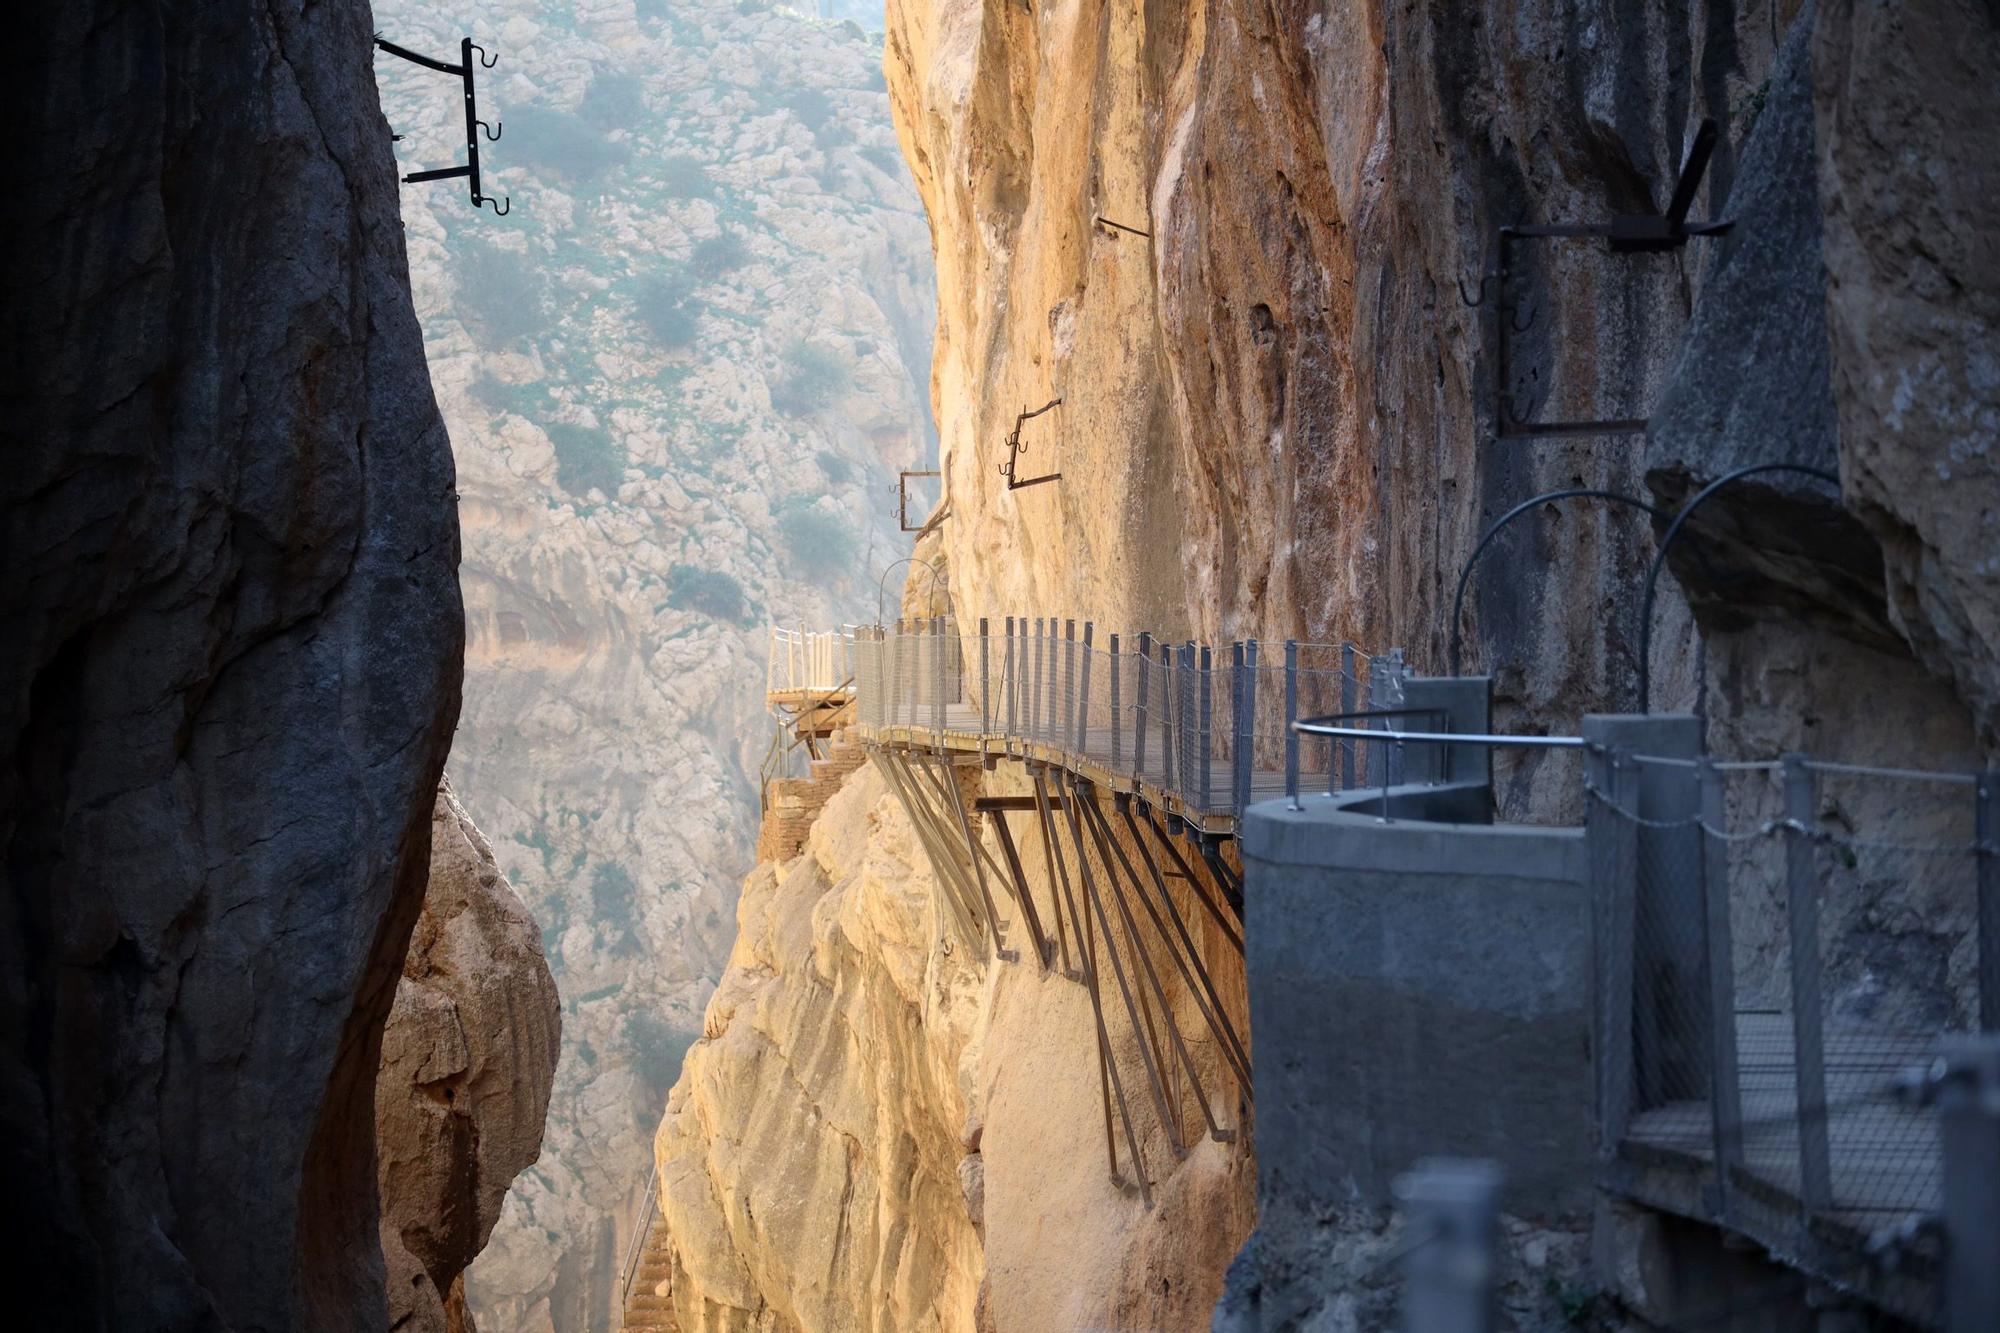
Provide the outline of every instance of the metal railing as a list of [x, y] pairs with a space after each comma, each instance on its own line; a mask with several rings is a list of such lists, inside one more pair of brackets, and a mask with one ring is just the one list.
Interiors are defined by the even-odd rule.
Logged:
[[[1351, 645], [1246, 640], [1222, 646], [1137, 635], [1100, 634], [1095, 623], [1052, 617], [1013, 617], [962, 624], [949, 616], [847, 630], [846, 657], [855, 675], [856, 723], [866, 731], [970, 740], [988, 752], [1023, 755], [1155, 791], [1197, 815], [1233, 815], [1255, 801], [1299, 793], [1303, 785], [1335, 792], [1380, 779], [1384, 771], [1354, 739], [1303, 735], [1291, 726], [1303, 716], [1336, 710], [1355, 720], [1394, 717], [1405, 672], [1399, 651], [1372, 656]], [[801, 643], [806, 636], [781, 630], [773, 645]], [[840, 660], [840, 651], [821, 648], [827, 660]]]
[[1600, 1014], [1600, 1142], [1621, 1190], [1663, 1207], [1690, 1207], [1645, 1166], [1669, 1163], [1702, 1180], [1697, 1210], [1832, 1277], [1884, 1234], [1918, 1229], [1941, 1209], [1944, 1183], [1935, 1120], [1897, 1094], [1896, 1074], [1932, 1062], [1949, 1033], [2000, 1028], [2000, 774], [1930, 773], [1821, 762], [1797, 754], [1752, 763], [1652, 756], [1617, 747], [1589, 754], [1587, 835], [1600, 983], [1610, 1005]]
[[846, 689], [852, 677], [851, 652], [854, 637], [854, 630], [813, 631], [802, 628], [775, 627], [771, 629], [767, 666], [767, 691], [772, 694], [816, 692], [828, 693]]

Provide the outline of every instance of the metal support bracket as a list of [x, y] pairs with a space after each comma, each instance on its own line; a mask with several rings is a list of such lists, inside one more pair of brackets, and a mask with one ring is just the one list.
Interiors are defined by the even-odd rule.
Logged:
[[895, 490], [898, 498], [899, 529], [904, 533], [928, 530], [937, 520], [935, 514], [918, 525], [909, 525], [907, 483], [910, 478], [936, 478], [942, 476], [939, 470], [901, 470]]
[[1519, 302], [1510, 291], [1514, 268], [1513, 247], [1535, 240], [1603, 240], [1611, 254], [1663, 253], [1683, 248], [1691, 238], [1724, 235], [1735, 225], [1729, 220], [1689, 222], [1686, 217], [1712, 158], [1719, 132], [1713, 119], [1703, 121], [1689, 148], [1665, 212], [1615, 216], [1606, 222], [1582, 224], [1509, 224], [1497, 228], [1491, 268], [1481, 279], [1475, 299], [1460, 282], [1460, 299], [1469, 307], [1479, 307], [1497, 293], [1495, 320], [1495, 436], [1500, 439], [1552, 438], [1643, 433], [1649, 422], [1644, 418], [1543, 421], [1517, 411], [1512, 394], [1510, 336], [1526, 333], [1535, 323], [1535, 311], [1520, 319]]
[[1060, 480], [1062, 474], [1058, 471], [1026, 478], [1018, 478], [1017, 473], [1018, 457], [1027, 450], [1021, 439], [1021, 431], [1025, 423], [1044, 414], [1061, 405], [1064, 400], [1058, 396], [1041, 407], [1031, 411], [1024, 409], [1017, 417], [1014, 427], [1007, 437], [1008, 460], [997, 469], [1007, 482], [1009, 491]]
[[474, 52], [479, 54], [478, 67], [491, 68], [497, 64], [498, 54], [491, 55], [467, 38], [461, 40], [461, 61], [455, 65], [423, 55], [388, 41], [377, 34], [374, 44], [383, 51], [420, 66], [461, 78], [463, 87], [463, 103], [468, 160], [459, 166], [414, 172], [403, 176], [404, 183], [422, 183], [446, 179], [467, 178], [470, 200], [475, 208], [491, 204], [496, 215], [505, 217], [511, 210], [511, 199], [504, 196], [497, 200], [483, 192], [479, 156], [479, 138], [482, 130], [490, 142], [500, 141], [504, 124], [489, 125], [479, 119], [476, 100]]

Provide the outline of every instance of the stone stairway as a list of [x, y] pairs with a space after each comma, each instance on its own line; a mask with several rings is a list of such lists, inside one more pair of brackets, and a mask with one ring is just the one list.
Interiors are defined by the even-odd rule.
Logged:
[[788, 860], [799, 855], [813, 820], [844, 779], [866, 762], [863, 748], [847, 739], [844, 731], [833, 736], [823, 759], [812, 761], [808, 778], [777, 779], [771, 784], [769, 805], [760, 827], [757, 854], [759, 862]]
[[669, 1293], [672, 1274], [669, 1233], [656, 1215], [652, 1220], [646, 1247], [643, 1252], [625, 1304], [621, 1328], [626, 1333], [681, 1333]]

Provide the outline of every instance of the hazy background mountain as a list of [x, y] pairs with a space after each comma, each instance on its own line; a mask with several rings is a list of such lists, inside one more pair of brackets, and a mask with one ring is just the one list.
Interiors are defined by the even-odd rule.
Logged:
[[[466, 34], [500, 58], [479, 76], [481, 114], [502, 136], [482, 146], [487, 192], [512, 198], [507, 217], [471, 209], [461, 181], [404, 186], [404, 219], [430, 367], [458, 461], [468, 630], [466, 704], [450, 765], [459, 791], [539, 922], [564, 1001], [564, 1045], [542, 1161], [520, 1180], [470, 1286], [484, 1333], [611, 1328], [616, 1271], [647, 1177], [651, 1129], [730, 946], [736, 884], [752, 861], [758, 768], [771, 733], [762, 708], [764, 626], [774, 618], [824, 624], [873, 614], [877, 575], [900, 554], [890, 493], [896, 471], [935, 456], [926, 396], [935, 301], [927, 227], [892, 134], [881, 68], [881, 6], [853, 0], [583, 0], [574, 6], [525, 0], [377, 1], [376, 24], [389, 41], [452, 60]], [[406, 172], [463, 160], [462, 114], [456, 80], [383, 55], [376, 70]]]

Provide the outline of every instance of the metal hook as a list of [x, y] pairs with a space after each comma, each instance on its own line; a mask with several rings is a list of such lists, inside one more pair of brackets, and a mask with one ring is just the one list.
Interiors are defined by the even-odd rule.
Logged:
[[1527, 332], [1534, 324], [1538, 311], [1538, 307], [1530, 307], [1526, 321], [1522, 322], [1517, 318], [1518, 310], [1509, 313], [1509, 325], [1512, 331], [1518, 334]]
[[490, 127], [482, 120], [475, 122], [480, 129], [484, 130], [489, 141], [497, 142], [501, 139], [504, 126], [504, 122]]
[[477, 44], [471, 44], [470, 49], [479, 53], [482, 67], [490, 69], [497, 64], [498, 57], [497, 52], [492, 54], [491, 58], [488, 58], [488, 54], [485, 49]]
[[503, 196], [500, 202], [496, 204], [491, 196], [481, 196], [477, 201], [478, 206], [493, 205], [493, 210], [497, 216], [506, 216], [511, 210], [511, 196]]
[[1454, 278], [1462, 301], [1467, 308], [1476, 308], [1484, 304], [1488, 298], [1490, 286], [1497, 281], [1497, 275], [1489, 273], [1480, 279], [1477, 289], [1478, 295], [1476, 299], [1468, 295], [1462, 278]]

